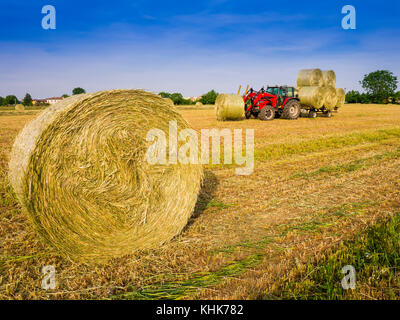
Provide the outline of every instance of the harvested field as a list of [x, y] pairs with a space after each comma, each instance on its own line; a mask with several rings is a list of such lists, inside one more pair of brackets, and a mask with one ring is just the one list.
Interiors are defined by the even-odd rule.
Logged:
[[[255, 170], [251, 176], [236, 176], [233, 166], [215, 165], [205, 166], [205, 180], [192, 218], [182, 234], [158, 249], [146, 250], [93, 267], [65, 260], [42, 243], [33, 232], [7, 181], [7, 167], [12, 144], [18, 132], [38, 112], [0, 113], [0, 299], [195, 299], [256, 299], [276, 295], [275, 283], [299, 266], [304, 265], [359, 233], [377, 221], [400, 212], [400, 107], [393, 105], [346, 105], [332, 118], [301, 118], [296, 121], [276, 120], [272, 122], [253, 120], [220, 122], [216, 120], [214, 111], [204, 107], [187, 109], [180, 107], [180, 113], [196, 129], [216, 128], [243, 129], [255, 129]], [[57, 272], [57, 289], [46, 291], [41, 288], [41, 268], [52, 264]]]

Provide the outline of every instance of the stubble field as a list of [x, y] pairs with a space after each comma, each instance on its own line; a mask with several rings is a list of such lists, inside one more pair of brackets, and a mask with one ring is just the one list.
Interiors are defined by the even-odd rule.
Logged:
[[[312, 263], [375, 224], [399, 213], [400, 197], [400, 105], [345, 105], [333, 118], [301, 119], [296, 121], [280, 120], [264, 122], [255, 119], [235, 122], [217, 122], [212, 108], [196, 110], [183, 107], [180, 111], [195, 129], [220, 128], [255, 129], [255, 166], [253, 174], [248, 176], [237, 176], [233, 166], [206, 166], [203, 185], [193, 217], [181, 235], [159, 249], [143, 251], [98, 266], [78, 264], [65, 260], [41, 243], [31, 229], [25, 213], [21, 209], [7, 181], [7, 165], [13, 140], [26, 123], [35, 117], [37, 112], [0, 112], [0, 299], [247, 299], [259, 299], [279, 296], [279, 290], [285, 287], [282, 283], [307, 264]], [[41, 268], [52, 264], [57, 272], [57, 289], [46, 291], [41, 288]], [[360, 282], [356, 293], [348, 293], [345, 297], [362, 299], [371, 295], [371, 282]], [[375, 292], [374, 297], [385, 297], [383, 292]]]

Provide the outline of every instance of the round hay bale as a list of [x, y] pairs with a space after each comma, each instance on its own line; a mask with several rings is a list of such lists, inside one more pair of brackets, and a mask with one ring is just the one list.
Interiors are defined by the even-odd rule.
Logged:
[[301, 87], [298, 93], [301, 105], [307, 106], [311, 106], [317, 109], [319, 109], [324, 105], [325, 99], [324, 91], [322, 87], [314, 86]]
[[164, 98], [164, 99], [169, 105], [174, 106], [174, 103], [172, 99], [168, 98]]
[[310, 86], [322, 86], [323, 84], [323, 75], [321, 70], [319, 69], [303, 69], [305, 70], [300, 70], [297, 77], [297, 87]]
[[[169, 121], [176, 121], [179, 131], [188, 127], [187, 121], [163, 99], [157, 95], [137, 90], [113, 90], [73, 96], [48, 108], [22, 130], [14, 144], [9, 165], [9, 180], [38, 234], [62, 255], [77, 261], [90, 262], [101, 262], [130, 253], [138, 249], [155, 248], [168, 241], [181, 232], [192, 214], [200, 187], [202, 172], [202, 165], [188, 164], [164, 164], [151, 165], [146, 159], [147, 150], [155, 142], [148, 142], [145, 137], [150, 129], [161, 129], [169, 142]], [[178, 142], [178, 149], [184, 142]]]
[[335, 107], [337, 103], [336, 89], [332, 87], [323, 87], [325, 99], [324, 105], [325, 109], [329, 110], [333, 110]]
[[203, 105], [203, 103], [201, 102], [196, 102], [195, 106], [200, 107], [204, 106]]
[[241, 120], [244, 116], [244, 102], [243, 98], [239, 95], [233, 94], [219, 94], [215, 102], [215, 108], [217, 119], [218, 121], [233, 120]]
[[336, 109], [338, 109], [342, 107], [345, 103], [346, 95], [344, 89], [340, 88], [337, 88], [336, 91], [337, 98], [337, 102], [335, 108]]
[[25, 109], [24, 105], [20, 104], [16, 104], [18, 105], [15, 105], [15, 110], [18, 111], [24, 111]]
[[330, 70], [326, 71], [322, 71], [323, 77], [323, 86], [330, 87], [336, 88], [336, 75], [334, 71]]

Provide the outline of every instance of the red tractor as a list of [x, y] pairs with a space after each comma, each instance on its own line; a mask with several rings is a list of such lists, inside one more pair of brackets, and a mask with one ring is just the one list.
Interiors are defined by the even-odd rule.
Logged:
[[269, 86], [266, 90], [263, 88], [259, 91], [255, 91], [252, 89], [243, 97], [245, 104], [245, 115], [248, 120], [253, 116], [265, 121], [272, 120], [276, 118], [281, 118], [294, 120], [299, 118], [301, 110], [300, 102], [297, 95], [295, 95], [295, 88], [286, 86]]

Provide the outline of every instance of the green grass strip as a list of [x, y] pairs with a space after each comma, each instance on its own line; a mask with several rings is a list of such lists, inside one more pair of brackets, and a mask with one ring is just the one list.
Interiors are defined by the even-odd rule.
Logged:
[[334, 149], [342, 148], [342, 147], [359, 145], [365, 143], [369, 143], [378, 142], [392, 138], [400, 138], [400, 128], [392, 128], [390, 129], [384, 129], [367, 132], [355, 133], [325, 138], [321, 138], [298, 142], [292, 143], [287, 143], [273, 144], [263, 148], [255, 150], [255, 159], [262, 161], [281, 158], [287, 156], [298, 154], [303, 154]]
[[208, 288], [216, 285], [226, 278], [230, 278], [242, 274], [250, 268], [259, 264], [262, 260], [262, 255], [258, 254], [254, 254], [242, 260], [236, 261], [225, 266], [219, 270], [214, 272], [196, 273], [190, 279], [182, 281], [171, 281], [147, 286], [143, 287], [138, 290], [112, 297], [112, 299], [143, 300], [177, 300], [182, 299], [188, 295], [196, 292], [201, 288]]
[[[330, 300], [335, 299], [356, 299], [377, 298], [396, 299], [400, 298], [400, 213], [385, 222], [377, 224], [358, 236], [352, 241], [347, 241], [333, 253], [322, 258], [320, 263], [316, 265], [310, 262], [304, 267], [299, 269], [295, 277], [282, 282], [275, 291], [261, 298], [268, 299], [297, 299], [301, 300], [324, 299]], [[341, 272], [342, 268], [347, 265], [353, 265], [356, 270], [356, 289], [347, 291], [342, 288], [341, 282], [344, 276]], [[368, 285], [372, 296], [367, 297], [359, 292], [358, 287], [363, 284]]]

